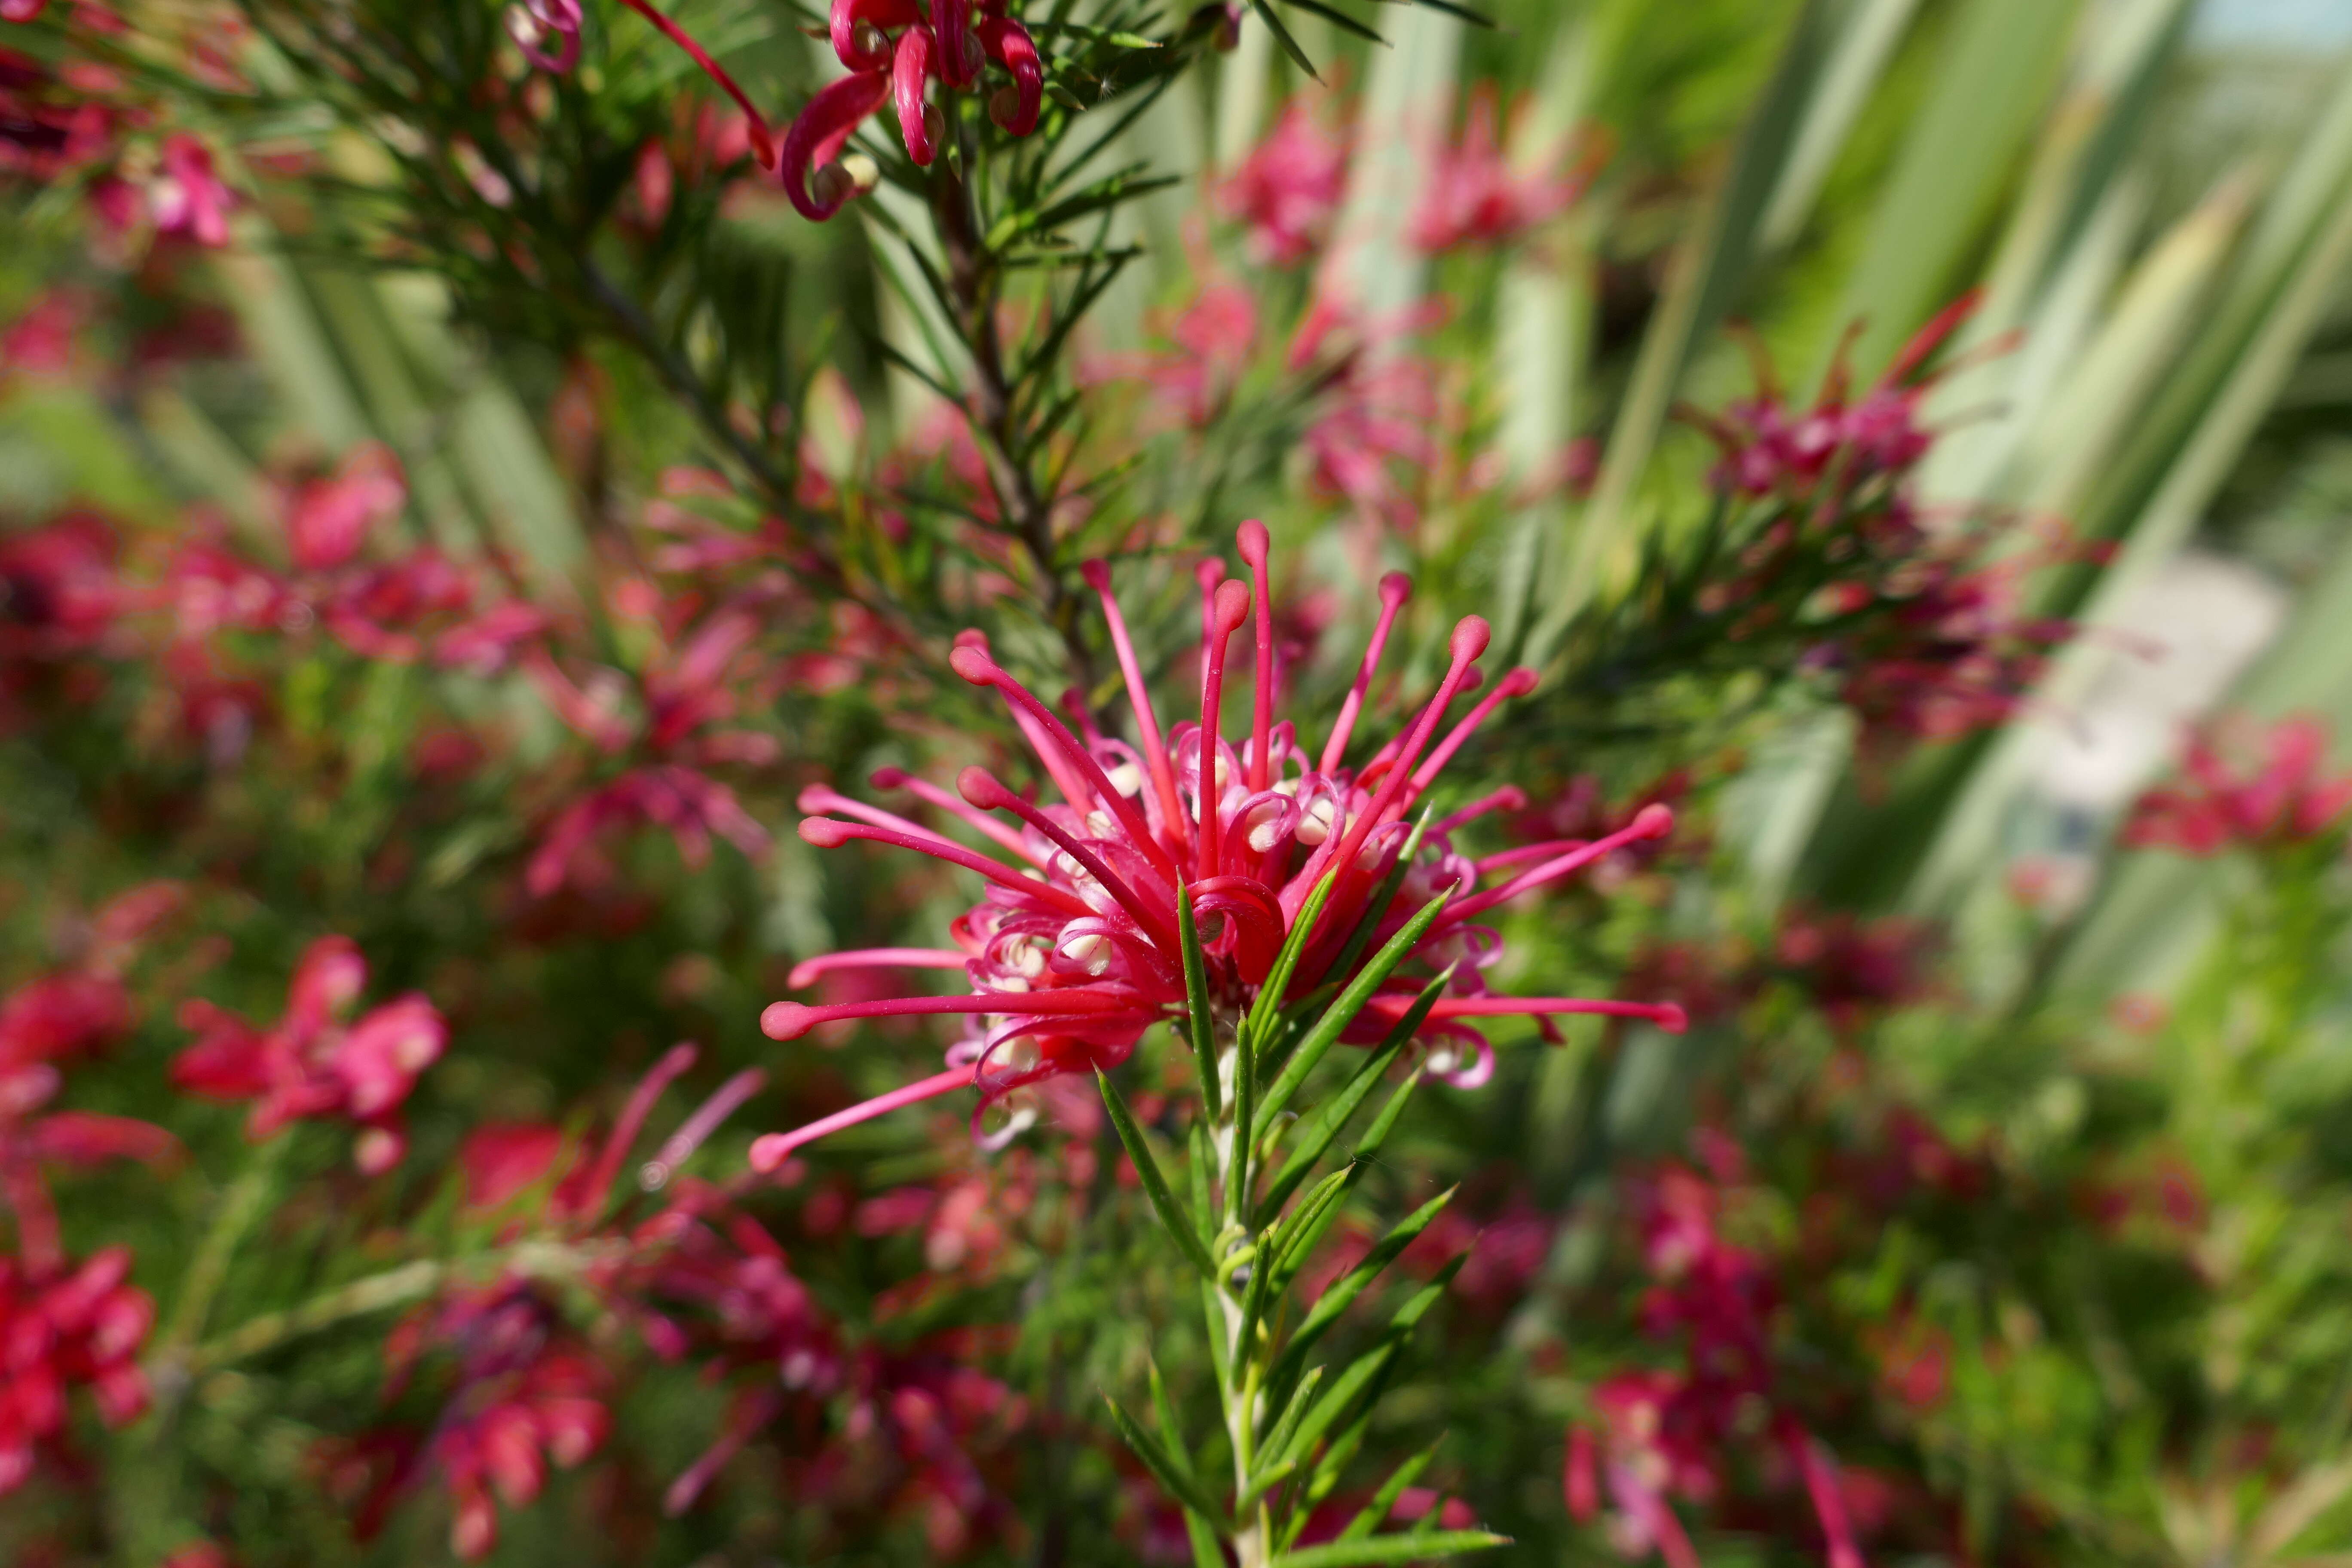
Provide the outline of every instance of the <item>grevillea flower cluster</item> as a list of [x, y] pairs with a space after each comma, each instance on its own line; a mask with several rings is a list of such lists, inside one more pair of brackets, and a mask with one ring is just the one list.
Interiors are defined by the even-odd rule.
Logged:
[[[1671, 1568], [1696, 1568], [1697, 1555], [1667, 1499], [1676, 1496], [1702, 1503], [1719, 1496], [1734, 1446], [1751, 1443], [1802, 1484], [1827, 1542], [1829, 1568], [1864, 1568], [1838, 1466], [1825, 1447], [1799, 1422], [1779, 1369], [1770, 1330], [1778, 1295], [1761, 1256], [1722, 1235], [1723, 1184], [1680, 1165], [1668, 1165], [1643, 1194], [1643, 1256], [1654, 1280], [1640, 1307], [1643, 1327], [1652, 1338], [1682, 1344], [1683, 1369], [1623, 1372], [1604, 1381], [1591, 1394], [1593, 1422], [1571, 1427], [1563, 1490], [1572, 1516], [1589, 1521], [1600, 1511], [1605, 1489], [1621, 1543], [1634, 1557], [1655, 1551]], [[1737, 1151], [1717, 1138], [1716, 1159], [1737, 1162]]]
[[821, 89], [786, 132], [780, 152], [780, 171], [788, 197], [804, 218], [823, 222], [876, 182], [871, 161], [843, 155], [857, 127], [887, 102], [892, 103], [908, 154], [918, 166], [929, 167], [949, 138], [949, 120], [929, 93], [976, 93], [985, 89], [992, 65], [1004, 79], [987, 94], [987, 112], [998, 126], [1017, 138], [1034, 131], [1043, 104], [1044, 68], [1033, 37], [1023, 25], [1006, 15], [1006, 0], [833, 0], [829, 37], [841, 64], [852, 73]]
[[255, 1140], [268, 1138], [297, 1119], [343, 1118], [358, 1125], [353, 1160], [363, 1172], [378, 1174], [397, 1163], [407, 1147], [398, 1113], [422, 1072], [441, 1056], [447, 1041], [447, 1024], [421, 993], [404, 994], [347, 1024], [343, 1020], [366, 987], [367, 965], [355, 942], [331, 935], [312, 942], [295, 969], [283, 1017], [265, 1030], [207, 1001], [191, 998], [181, 1008], [180, 1022], [199, 1036], [173, 1064], [173, 1081], [185, 1091], [211, 1100], [253, 1101], [247, 1131]]
[[2322, 840], [2337, 832], [2352, 811], [2352, 773], [2330, 777], [2324, 772], [2330, 736], [2323, 721], [2306, 717], [2284, 720], [2260, 739], [2261, 760], [2242, 772], [2232, 770], [2212, 734], [2192, 736], [2182, 763], [2182, 780], [2148, 791], [2135, 805], [2123, 830], [2124, 841], [2134, 846], [2168, 847], [2194, 856], [2210, 856], [2231, 847], [2273, 847]]
[[60, 1259], [44, 1270], [18, 1258], [0, 1257], [0, 1495], [14, 1490], [30, 1478], [39, 1446], [60, 1438], [67, 1422], [68, 1394], [75, 1387], [86, 1387], [107, 1425], [121, 1426], [145, 1410], [149, 1385], [135, 1357], [155, 1317], [152, 1298], [127, 1281], [132, 1256], [127, 1247], [106, 1247], [76, 1267]]
[[[1653, 805], [1612, 836], [1541, 843], [1477, 861], [1455, 847], [1455, 834], [1489, 813], [1523, 807], [1523, 793], [1506, 786], [1439, 816], [1423, 805], [1444, 768], [1502, 703], [1533, 689], [1535, 672], [1516, 668], [1496, 680], [1449, 729], [1449, 710], [1486, 683], [1476, 665], [1491, 637], [1482, 617], [1465, 617], [1453, 629], [1444, 676], [1414, 717], [1379, 741], [1358, 741], [1382, 659], [1412, 589], [1402, 574], [1382, 580], [1380, 615], [1349, 693], [1319, 744], [1276, 710], [1281, 688], [1268, 593], [1268, 532], [1252, 521], [1238, 535], [1249, 581], [1224, 581], [1222, 563], [1203, 563], [1199, 717], [1163, 730], [1105, 563], [1087, 565], [1128, 692], [1134, 739], [1116, 738], [1082, 713], [1075, 729], [995, 661], [979, 633], [963, 633], [949, 662], [961, 679], [1000, 695], [1061, 800], [1042, 805], [977, 766], [961, 772], [955, 793], [891, 770], [877, 776], [991, 844], [986, 854], [911, 819], [820, 786], [803, 793], [801, 837], [819, 848], [872, 840], [975, 871], [988, 885], [984, 899], [953, 924], [951, 948], [855, 950], [806, 960], [792, 977], [803, 986], [835, 970], [884, 966], [961, 972], [969, 994], [768, 1007], [762, 1029], [785, 1041], [833, 1019], [939, 1014], [968, 1021], [945, 1071], [754, 1146], [754, 1163], [772, 1170], [802, 1144], [839, 1128], [970, 1085], [987, 1107], [1055, 1075], [1117, 1067], [1151, 1025], [1182, 1016], [1187, 994], [1180, 930], [1188, 913], [1201, 933], [1211, 1004], [1225, 1026], [1254, 1003], [1286, 941], [1307, 923], [1286, 1000], [1347, 982], [1361, 960], [1440, 893], [1452, 900], [1342, 1037], [1362, 1045], [1381, 1038], [1435, 976], [1445, 981], [1421, 1029], [1433, 1074], [1466, 1089], [1486, 1081], [1494, 1058], [1475, 1019], [1585, 1014], [1640, 1017], [1679, 1030], [1679, 1006], [1561, 996], [1492, 995], [1480, 976], [1499, 956], [1499, 937], [1477, 917], [1635, 842], [1667, 833], [1672, 813]], [[1245, 739], [1224, 738], [1229, 654], [1244, 626], [1255, 626], [1255, 691]]]

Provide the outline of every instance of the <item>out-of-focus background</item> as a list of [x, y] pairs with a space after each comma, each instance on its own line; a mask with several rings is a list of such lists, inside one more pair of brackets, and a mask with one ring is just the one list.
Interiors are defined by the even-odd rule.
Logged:
[[[810, 962], [845, 949], [939, 949], [981, 892], [969, 874], [794, 837], [840, 794], [963, 831], [896, 784], [980, 763], [1034, 785], [1022, 730], [945, 668], [967, 627], [1081, 726], [1130, 722], [1083, 561], [1108, 558], [1163, 715], [1198, 698], [1199, 569], [1253, 516], [1271, 529], [1284, 712], [1320, 733], [1399, 571], [1416, 584], [1374, 697], [1386, 736], [1442, 673], [1455, 616], [1492, 622], [1487, 668], [1540, 678], [1449, 766], [1447, 861], [1491, 880], [1670, 805], [1676, 832], [1496, 904], [1467, 953], [1496, 992], [1678, 1003], [1692, 1026], [1495, 1018], [1460, 1086], [1424, 1084], [1365, 1179], [1368, 1217], [1458, 1194], [1338, 1339], [1398, 1353], [1298, 1489], [1298, 1565], [1348, 1563], [1346, 1522], [1499, 1531], [1491, 1562], [2337, 1568], [2352, 1544], [2352, 2], [2329, 0], [1499, 0], [1482, 5], [1015, 0], [1046, 61], [1040, 129], [974, 97], [940, 164], [981, 193], [962, 229], [889, 106], [795, 176], [754, 156], [845, 69], [823, 6], [709, 0], [667, 9], [741, 85], [740, 104], [631, 5], [595, 0], [0, 0], [0, 1560], [18, 1564], [1196, 1563], [1212, 1558], [1097, 1394], [1211, 1432], [1216, 1379], [1179, 1258], [1078, 1074], [1004, 1120], [948, 1099], [859, 1124], [754, 1177], [750, 1142], [941, 1071], [939, 1019], [840, 1016], [799, 1041], [761, 1036], [771, 1002], [877, 1003], [962, 984]], [[1118, 1069], [1154, 1140], [1185, 1145], [1192, 1058], [1156, 1027]], [[1319, 1290], [1380, 1234], [1351, 1210], [1304, 1273]]]

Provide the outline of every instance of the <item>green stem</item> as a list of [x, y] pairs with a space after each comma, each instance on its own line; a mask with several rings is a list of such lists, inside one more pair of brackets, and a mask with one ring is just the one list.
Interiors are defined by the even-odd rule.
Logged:
[[290, 1140], [282, 1133], [254, 1148], [244, 1170], [221, 1197], [213, 1219], [184, 1276], [170, 1321], [158, 1344], [166, 1355], [186, 1346], [200, 1333], [224, 1281], [232, 1256], [267, 1206]]
[[215, 1339], [177, 1352], [158, 1372], [189, 1382], [205, 1373], [273, 1351], [297, 1339], [361, 1317], [424, 1300], [451, 1283], [484, 1279], [509, 1272], [537, 1279], [571, 1279], [627, 1245], [617, 1241], [574, 1243], [538, 1238], [462, 1258], [420, 1260], [348, 1282], [284, 1310], [264, 1314]]

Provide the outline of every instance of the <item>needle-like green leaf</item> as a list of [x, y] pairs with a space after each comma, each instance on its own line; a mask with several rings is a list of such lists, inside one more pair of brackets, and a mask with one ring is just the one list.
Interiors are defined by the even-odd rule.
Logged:
[[1122, 1440], [1152, 1472], [1171, 1497], [1213, 1523], [1223, 1521], [1223, 1513], [1187, 1466], [1180, 1468], [1164, 1448], [1107, 1392], [1103, 1396]]
[[1423, 1022], [1447, 980], [1443, 976], [1433, 980], [1352, 1079], [1317, 1111], [1291, 1152], [1272, 1180], [1259, 1207], [1259, 1224], [1265, 1224], [1318, 1162]]
[[1126, 1102], [1111, 1080], [1098, 1068], [1097, 1074], [1100, 1092], [1118, 1135], [1163, 1226], [1174, 1237], [1189, 1260], [1204, 1279], [1214, 1279], [1214, 1266], [1195, 1227], [1168, 1184]]
[[1259, 1115], [1269, 1119], [1277, 1114], [1381, 984], [1425, 935], [1453, 894], [1449, 888], [1423, 907], [1360, 972], [1312, 1026], [1265, 1095]]

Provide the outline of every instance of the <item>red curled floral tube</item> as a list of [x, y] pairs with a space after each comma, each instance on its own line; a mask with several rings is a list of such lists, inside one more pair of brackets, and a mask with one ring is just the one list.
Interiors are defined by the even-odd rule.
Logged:
[[1010, 134], [1017, 137], [1029, 135], [1036, 126], [1042, 106], [1043, 70], [1033, 37], [1021, 24], [997, 16], [982, 20], [976, 33], [988, 56], [1003, 67], [1013, 79], [1012, 84], [990, 96], [989, 110], [992, 121]]
[[978, 83], [982, 60], [971, 30], [970, 0], [929, 0], [938, 44], [937, 71], [949, 86], [959, 90], [968, 90]]
[[936, 72], [940, 50], [930, 29], [919, 26], [908, 28], [898, 38], [891, 75], [892, 94], [903, 139], [910, 158], [918, 166], [929, 167], [937, 155], [934, 122], [925, 96], [929, 79]]
[[891, 64], [893, 54], [890, 41], [882, 30], [912, 25], [922, 20], [916, 0], [835, 0], [829, 16], [831, 42], [841, 63], [852, 71], [864, 72], [885, 68]]
[[847, 76], [822, 89], [787, 131], [778, 167], [788, 197], [801, 216], [814, 222], [828, 219], [857, 191], [856, 184], [835, 162], [858, 124], [881, 105], [890, 91], [890, 74], [880, 70]]
[[645, 0], [623, 0], [623, 4], [639, 14], [683, 50], [735, 101], [748, 118], [751, 139], [755, 155], [763, 165], [772, 169], [778, 165], [778, 152], [767, 121], [730, 74], [680, 26]]

